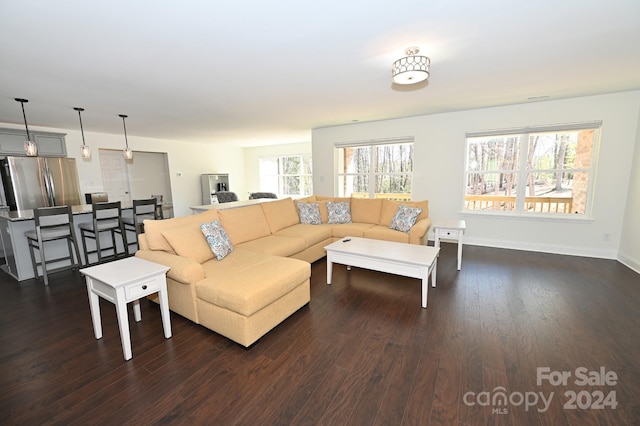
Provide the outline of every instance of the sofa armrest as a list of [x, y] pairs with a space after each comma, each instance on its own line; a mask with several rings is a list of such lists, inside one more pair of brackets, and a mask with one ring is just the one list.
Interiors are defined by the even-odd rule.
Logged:
[[432, 222], [430, 218], [425, 218], [418, 220], [410, 230], [409, 235], [409, 244], [416, 244], [427, 245], [428, 239], [427, 232], [430, 227]]
[[178, 282], [189, 285], [197, 282], [205, 278], [204, 267], [195, 260], [158, 250], [138, 250], [134, 256], [170, 267], [170, 269], [167, 273], [168, 277]]

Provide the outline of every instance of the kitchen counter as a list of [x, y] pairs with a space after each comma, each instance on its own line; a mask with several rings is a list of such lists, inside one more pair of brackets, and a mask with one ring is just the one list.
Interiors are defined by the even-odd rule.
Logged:
[[[0, 266], [0, 268], [19, 281], [34, 278], [34, 273], [25, 232], [36, 228], [32, 209], [16, 211], [0, 211], [0, 237], [5, 256], [5, 264]], [[79, 224], [92, 221], [92, 205], [77, 205], [72, 207], [74, 226], [81, 256], [83, 252], [83, 243], [80, 237]], [[52, 258], [58, 258], [67, 255], [68, 251], [66, 241], [60, 240], [46, 243], [47, 257]], [[123, 215], [132, 215], [132, 203], [122, 203]], [[111, 242], [108, 233], [101, 233], [101, 243], [105, 246], [110, 246]], [[62, 262], [58, 265], [54, 264], [53, 268], [70, 264], [68, 260]], [[135, 238], [132, 232], [127, 232], [127, 239]], [[121, 242], [117, 239], [119, 250], [122, 250]], [[84, 258], [80, 262], [84, 264]]]
[[[34, 214], [32, 209], [28, 209], [26, 210], [11, 211], [3, 210], [0, 211], [0, 217], [12, 222], [28, 220], [34, 220]], [[92, 213], [92, 205], [88, 205], [77, 205], [71, 206], [73, 216], [88, 213]], [[127, 210], [132, 209], [133, 204], [130, 202], [122, 202], [121, 205], [122, 210]]]
[[218, 203], [195, 206], [190, 207], [194, 215], [200, 213], [213, 209], [221, 210], [240, 207], [272, 201], [276, 201], [276, 199], [270, 198], [264, 198], [262, 199], [258, 199], [235, 201], [236, 202]]

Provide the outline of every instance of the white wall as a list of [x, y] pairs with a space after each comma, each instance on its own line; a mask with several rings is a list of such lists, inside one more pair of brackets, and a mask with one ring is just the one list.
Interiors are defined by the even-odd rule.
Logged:
[[[638, 113], [640, 106], [640, 91], [620, 93], [439, 114], [315, 129], [312, 133], [314, 188], [316, 194], [334, 194], [334, 143], [405, 136], [415, 136], [413, 199], [429, 199], [430, 217], [435, 221], [451, 218], [464, 218], [467, 222], [467, 242], [473, 244], [609, 258], [616, 258], [621, 242], [626, 199], [628, 195], [634, 147], [638, 138]], [[591, 220], [530, 219], [499, 216], [474, 215], [462, 212], [465, 132], [469, 131], [588, 121], [603, 121]], [[637, 249], [631, 249], [629, 255], [638, 259]], [[610, 235], [608, 242], [602, 239], [605, 233]]]
[[[157, 152], [167, 152], [175, 216], [184, 216], [192, 213], [188, 207], [202, 205], [200, 182], [200, 174], [216, 172], [229, 173], [231, 182], [241, 199], [247, 199], [241, 195], [246, 194], [244, 178], [244, 162], [242, 148], [218, 144], [194, 143], [139, 137], [128, 135], [129, 146], [134, 152], [138, 151]], [[101, 192], [103, 188], [98, 153], [99, 149], [124, 149], [124, 135], [85, 132], [86, 143], [91, 147], [92, 157], [86, 160], [81, 158], [80, 151], [82, 140], [80, 129], [76, 130], [28, 126], [33, 130], [37, 130], [66, 133], [67, 156], [76, 158], [81, 189], [81, 193], [90, 192]], [[0, 123], [0, 127], [23, 129], [23, 126]]]
[[638, 124], [632, 170], [628, 194], [619, 254], [619, 260], [640, 273], [640, 112], [639, 110]]
[[302, 143], [286, 144], [278, 145], [264, 146], [244, 148], [244, 162], [246, 187], [249, 192], [256, 192], [260, 190], [259, 161], [260, 157], [269, 156], [279, 156], [294, 155], [311, 154], [312, 150], [311, 142], [306, 142]]

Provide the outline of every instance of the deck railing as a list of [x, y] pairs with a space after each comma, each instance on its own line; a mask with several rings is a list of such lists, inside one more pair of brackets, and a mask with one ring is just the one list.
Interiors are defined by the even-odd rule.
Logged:
[[[476, 195], [467, 195], [465, 198], [465, 207], [469, 210], [489, 210], [514, 211], [516, 200], [516, 196]], [[529, 212], [572, 213], [572, 197], [525, 197], [525, 210]]]

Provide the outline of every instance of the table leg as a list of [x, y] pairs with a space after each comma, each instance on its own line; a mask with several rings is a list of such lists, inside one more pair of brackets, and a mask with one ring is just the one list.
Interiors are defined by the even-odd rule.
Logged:
[[434, 260], [433, 264], [432, 273], [431, 271], [432, 287], [434, 288], [436, 287], [436, 283], [437, 267], [437, 262], [438, 258], [437, 256]]
[[92, 282], [90, 277], [86, 277], [86, 281], [89, 301], [91, 315], [93, 324], [94, 332], [96, 339], [102, 338], [102, 331], [100, 310], [99, 301], [99, 296], [92, 291]]
[[422, 281], [421, 279], [422, 304], [422, 308], [426, 309], [427, 305], [428, 287], [428, 277], [429, 273], [427, 269], [426, 276], [423, 276]]
[[332, 275], [333, 263], [331, 258], [329, 254], [327, 257], [327, 283], [328, 285], [331, 284], [332, 280]]
[[127, 309], [127, 304], [125, 300], [120, 300], [117, 296], [115, 302], [119, 328], [125, 361], [132, 358], [132, 353], [130, 336], [128, 316]]
[[141, 315], [140, 300], [138, 299], [132, 302], [133, 306], [134, 318], [136, 322], [140, 322], [141, 320]]
[[463, 237], [464, 231], [460, 229], [459, 233], [458, 246], [458, 257], [457, 270], [461, 270], [462, 250], [463, 241]]
[[172, 335], [168, 299], [166, 291], [162, 290], [158, 292], [159, 301], [164, 333], [165, 338], [170, 338]]

